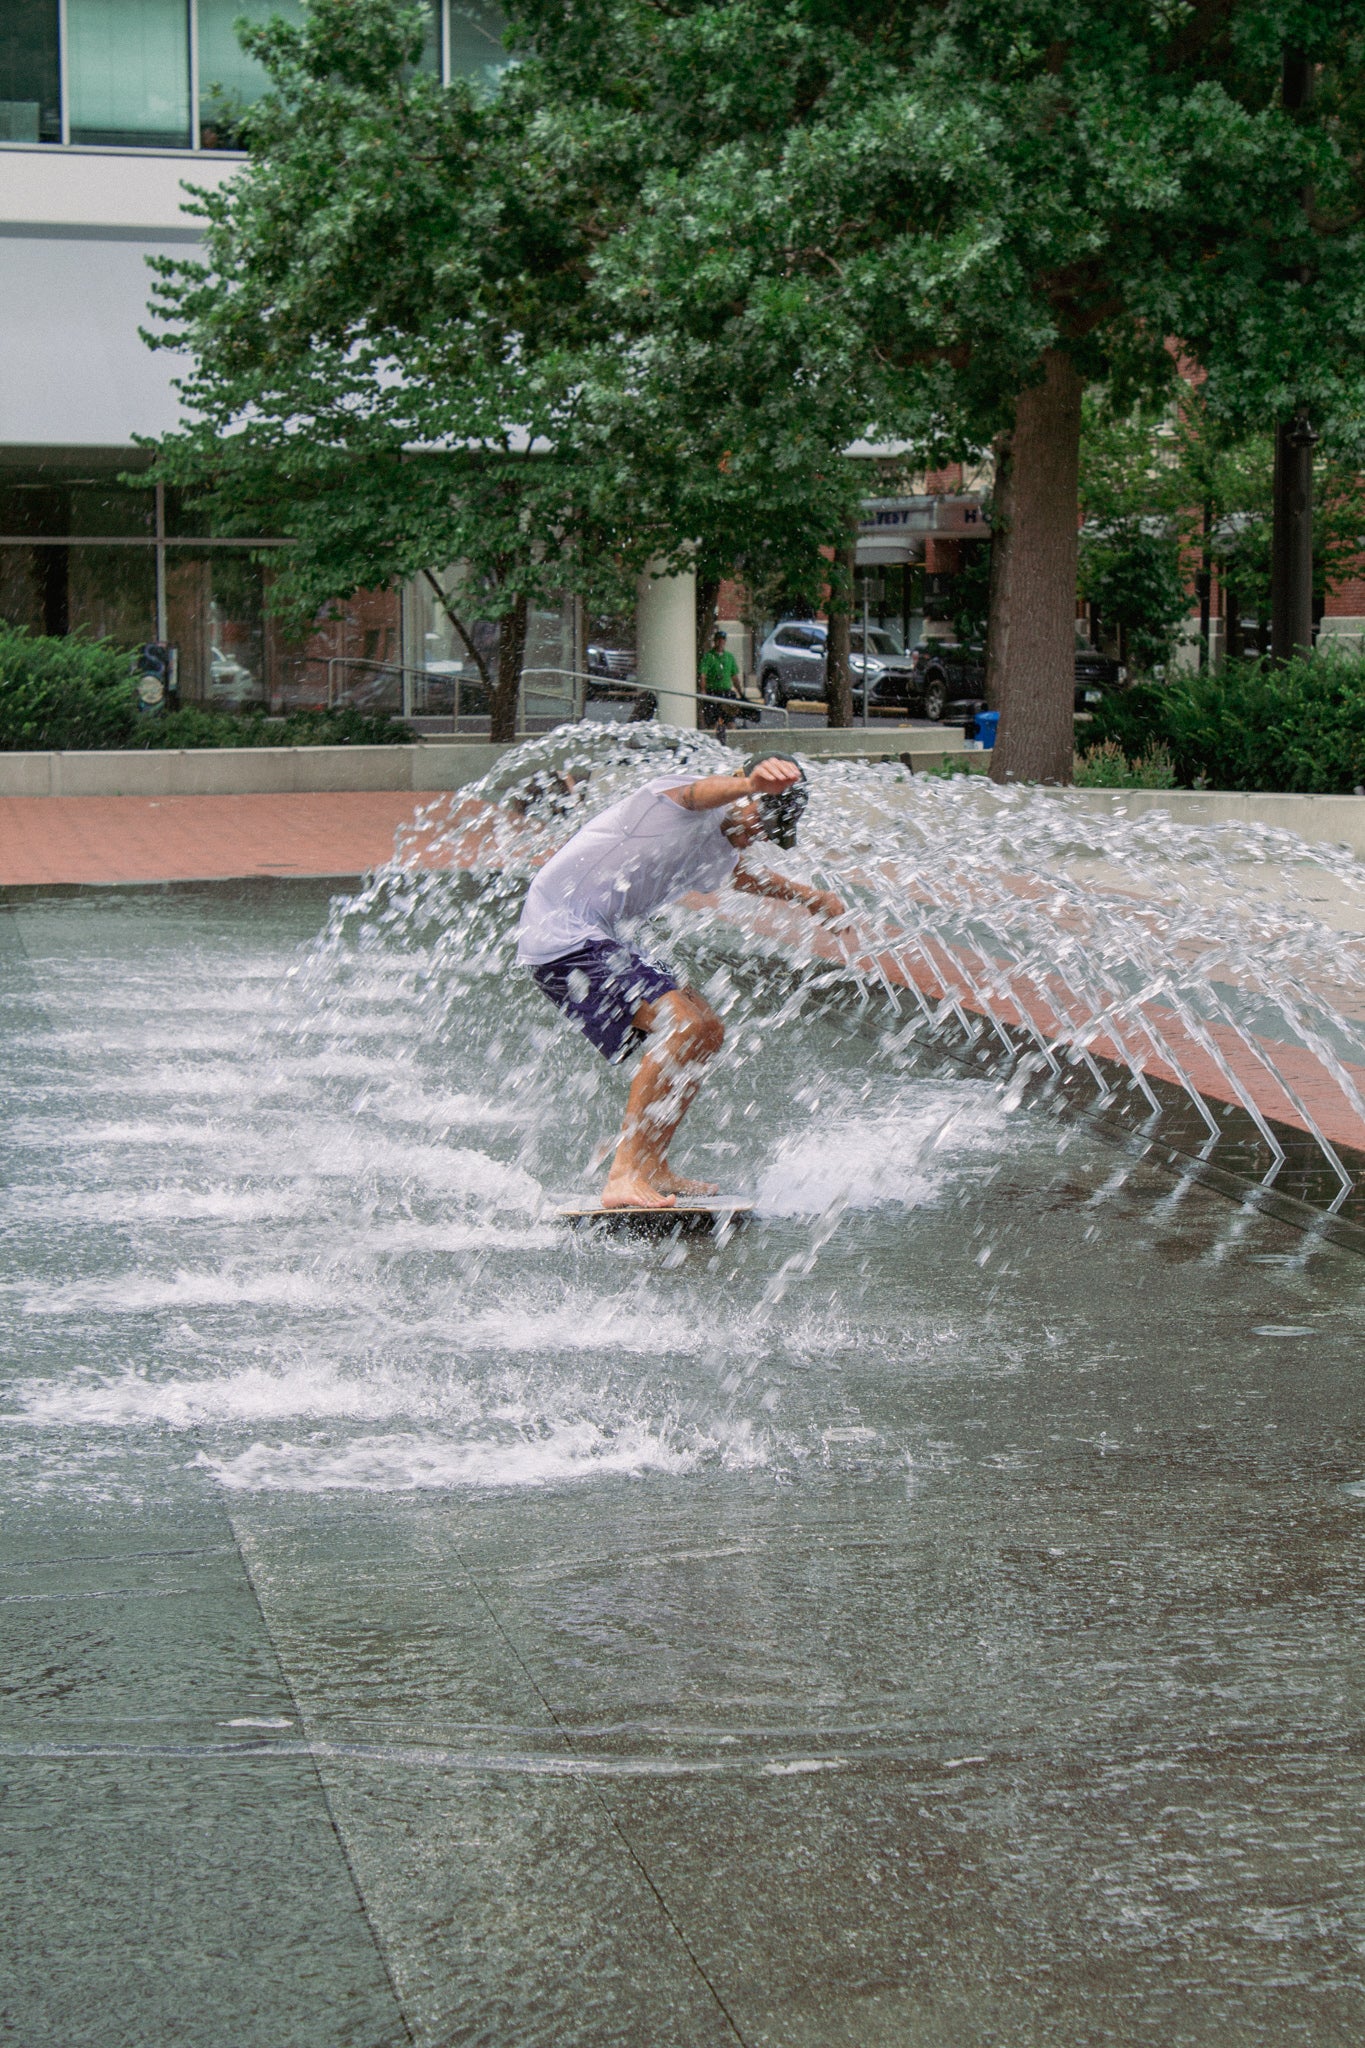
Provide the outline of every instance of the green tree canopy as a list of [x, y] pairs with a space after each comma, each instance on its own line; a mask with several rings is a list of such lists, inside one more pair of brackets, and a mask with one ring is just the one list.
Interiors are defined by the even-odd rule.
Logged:
[[[1064, 778], [1069, 771], [1080, 398], [1086, 384], [1103, 383], [1121, 403], [1166, 389], [1175, 373], [1167, 338], [1188, 343], [1219, 379], [1224, 407], [1249, 413], [1299, 397], [1345, 416], [1356, 403], [1361, 334], [1361, 1], [1022, 0], [720, 0], [517, 1], [514, 11], [547, 120], [613, 165], [630, 198], [593, 256], [597, 286], [613, 294], [624, 328], [648, 335], [655, 362], [721, 356], [741, 332], [762, 361], [764, 337], [799, 336], [815, 422], [830, 429], [836, 379], [851, 396], [844, 418], [940, 455], [995, 442], [1001, 457], [992, 648], [1007, 680], [996, 772]], [[1304, 116], [1281, 106], [1282, 57], [1289, 44], [1308, 50], [1331, 80]]]
[[244, 36], [269, 73], [272, 89], [247, 117], [250, 165], [198, 204], [206, 225], [203, 261], [160, 263], [161, 344], [189, 348], [195, 366], [181, 388], [194, 423], [160, 445], [160, 475], [204, 489], [221, 531], [288, 535], [273, 602], [297, 623], [358, 588], [461, 566], [458, 601], [437, 590], [472, 656], [483, 665], [468, 626], [478, 618], [501, 624], [493, 729], [511, 736], [528, 605], [574, 592], [601, 609], [622, 605], [646, 559], [697, 562], [704, 575], [728, 573], [737, 558], [817, 592], [820, 544], [848, 514], [856, 473], [839, 455], [841, 425], [822, 431], [799, 392], [808, 354], [769, 325], [758, 337], [738, 336], [724, 363], [683, 348], [659, 359], [620, 274], [599, 262], [602, 244], [627, 207], [638, 166], [607, 134], [545, 119], [537, 67], [513, 69], [494, 93], [459, 80], [447, 88], [417, 66], [426, 17], [396, 0], [315, 0], [301, 28], [277, 21]]

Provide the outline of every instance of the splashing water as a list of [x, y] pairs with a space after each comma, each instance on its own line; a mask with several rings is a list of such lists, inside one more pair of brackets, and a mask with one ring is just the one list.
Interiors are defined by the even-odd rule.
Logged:
[[[842, 896], [854, 912], [837, 941], [799, 912], [732, 903], [667, 919], [671, 952], [729, 1021], [732, 1061], [760, 1054], [767, 1029], [838, 1000], [882, 1023], [884, 1053], [929, 1045], [1010, 1080], [1015, 1102], [1039, 1085], [1204, 1165], [1216, 1156], [1238, 1180], [1365, 1223], [1359, 1180], [1365, 1137], [1365, 883], [1350, 852], [1258, 826], [1182, 827], [1159, 811], [1137, 820], [1092, 815], [1057, 792], [1001, 789], [978, 778], [913, 779], [897, 766], [840, 763], [810, 766], [814, 794], [796, 865]], [[448, 990], [511, 975], [515, 913], [531, 871], [589, 816], [662, 767], [734, 772], [734, 756], [702, 735], [571, 726], [521, 748], [470, 793], [432, 806], [369, 892], [340, 913], [320, 962], [330, 976], [356, 927], [404, 947], [427, 944], [429, 964]], [[554, 777], [562, 793], [527, 814], [525, 791]]]
[[[876, 1297], [820, 1276], [831, 1245], [903, 1244], [909, 1211], [942, 1212], [1031, 1147], [1054, 1151], [1057, 1125], [1029, 1111], [1039, 1095], [1166, 1130], [1183, 1103], [1206, 1155], [1236, 1141], [1255, 1178], [1283, 1183], [1295, 1133], [1317, 1154], [1328, 1206], [1344, 1214], [1355, 1194], [1349, 1137], [1365, 1066], [1362, 884], [1347, 857], [1252, 828], [1210, 830], [1092, 817], [1058, 796], [908, 778], [895, 766], [815, 766], [800, 851], [776, 858], [840, 893], [853, 911], [843, 934], [823, 934], [802, 912], [732, 896], [678, 907], [648, 940], [722, 1012], [727, 1043], [685, 1128], [679, 1158], [756, 1201], [759, 1221], [724, 1248], [567, 1238], [550, 1215], [554, 1196], [596, 1185], [624, 1089], [514, 965], [515, 919], [533, 867], [600, 807], [671, 765], [731, 770], [735, 758], [702, 734], [571, 727], [517, 750], [482, 785], [431, 805], [364, 889], [334, 903], [321, 937], [300, 951], [285, 936], [147, 934], [131, 968], [59, 948], [37, 970], [60, 1026], [16, 1038], [22, 1113], [8, 1134], [25, 1163], [0, 1310], [25, 1365], [11, 1393], [15, 1466], [91, 1487], [143, 1487], [165, 1440], [228, 1491], [489, 1489], [716, 1469], [789, 1473], [806, 1461], [901, 1459], [842, 1392], [844, 1362], [892, 1348], [912, 1375], [1013, 1354], [989, 1315], [946, 1326], [910, 1292]], [[148, 1450], [137, 1474], [119, 1458], [129, 1439]], [[179, 1028], [191, 989], [193, 1041]]]

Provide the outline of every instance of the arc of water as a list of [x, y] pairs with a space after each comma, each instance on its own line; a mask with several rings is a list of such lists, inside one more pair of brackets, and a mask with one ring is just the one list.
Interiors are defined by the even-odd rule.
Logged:
[[[1352, 1191], [1354, 1183], [1332, 1145], [1311, 1114], [1299, 1093], [1254, 1038], [1248, 1038], [1248, 1049], [1262, 1065], [1302, 1118], [1306, 1127], [1339, 1180], [1339, 1192], [1328, 1212], [1334, 1214]], [[1268, 1175], [1261, 1185], [1269, 1185], [1272, 1177]]]
[[1202, 1120], [1209, 1134], [1199, 1156], [1205, 1160], [1215, 1145], [1221, 1140], [1222, 1134], [1203, 1096], [1189, 1075], [1174, 1048], [1153, 1022], [1146, 1008], [1137, 1006], [1149, 999], [1149, 991], [1145, 990], [1121, 1006], [1123, 1013], [1131, 1013], [1133, 1021], [1146, 1037], [1156, 1061], [1171, 1070]]

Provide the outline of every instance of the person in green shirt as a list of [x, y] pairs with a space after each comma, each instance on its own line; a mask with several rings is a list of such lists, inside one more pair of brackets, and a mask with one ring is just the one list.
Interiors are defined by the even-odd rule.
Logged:
[[699, 689], [703, 696], [701, 707], [701, 723], [706, 727], [714, 727], [722, 731], [728, 722], [727, 706], [705, 699], [739, 698], [739, 666], [734, 656], [727, 650], [725, 632], [718, 626], [712, 636], [710, 649], [703, 655], [699, 667]]

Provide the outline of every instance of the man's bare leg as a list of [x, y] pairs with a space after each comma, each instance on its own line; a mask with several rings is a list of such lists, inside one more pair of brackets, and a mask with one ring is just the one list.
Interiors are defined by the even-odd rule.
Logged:
[[678, 1195], [715, 1193], [713, 1185], [680, 1179], [668, 1168], [667, 1150], [697, 1091], [707, 1063], [723, 1041], [722, 1023], [700, 997], [689, 991], [674, 991], [639, 1008], [633, 1022], [651, 1035], [630, 1089], [620, 1140], [602, 1198], [604, 1208], [673, 1206]]

